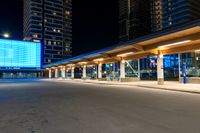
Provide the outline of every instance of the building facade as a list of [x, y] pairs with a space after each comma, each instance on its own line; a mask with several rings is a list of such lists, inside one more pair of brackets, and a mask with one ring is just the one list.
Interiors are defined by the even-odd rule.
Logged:
[[131, 40], [135, 38], [143, 36], [147, 34], [153, 33], [173, 27], [175, 27], [188, 22], [196, 20], [200, 18], [200, 0], [150, 0], [146, 1], [142, 0], [119, 0], [119, 8], [120, 6], [119, 13], [120, 11], [119, 18], [119, 36], [120, 40], [124, 41], [125, 40]]
[[71, 55], [72, 32], [72, 0], [24, 0], [24, 39], [36, 42], [41, 42], [43, 46], [43, 64], [46, 64], [62, 60], [70, 57]]
[[150, 5], [149, 0], [120, 0], [119, 3], [119, 8], [120, 6], [119, 13], [119, 37], [120, 41], [125, 41], [134, 39], [138, 37], [146, 35], [150, 33]]
[[38, 78], [42, 77], [41, 62], [41, 53], [42, 55], [41, 48], [41, 44], [39, 43], [23, 41], [19, 41], [3, 39], [0, 39], [0, 78]]
[[200, 8], [199, 10], [200, 4], [200, 0], [163, 0], [162, 2], [163, 20], [163, 29], [173, 26], [176, 26], [183, 23], [188, 22], [193, 20], [198, 19], [200, 18]]

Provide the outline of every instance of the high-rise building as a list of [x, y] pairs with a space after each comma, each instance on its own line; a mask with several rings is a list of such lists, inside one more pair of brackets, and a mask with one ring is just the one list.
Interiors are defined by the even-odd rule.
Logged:
[[181, 24], [189, 22], [198, 19], [200, 19], [200, 0], [119, 0], [119, 8], [120, 6], [119, 13], [119, 27], [120, 34], [119, 32], [119, 37], [121, 41], [131, 40], [138, 37], [142, 36], [172, 27], [175, 27]]
[[162, 8], [163, 10], [162, 5], [162, 0], [151, 0], [150, 2], [151, 18], [151, 32], [154, 32], [159, 31], [163, 29], [162, 18], [163, 20], [163, 15]]
[[43, 46], [43, 64], [46, 64], [62, 60], [71, 56], [72, 31], [72, 0], [24, 0], [24, 39], [36, 42], [42, 42]]
[[200, 0], [162, 0], [162, 9], [163, 15], [162, 19], [163, 29], [173, 26], [176, 26], [183, 23], [188, 22], [193, 20], [198, 19], [200, 18]]
[[150, 32], [150, 4], [149, 0], [119, 0], [119, 8], [120, 6], [119, 15], [119, 34], [120, 41], [124, 41], [133, 39], [141, 36], [146, 35]]

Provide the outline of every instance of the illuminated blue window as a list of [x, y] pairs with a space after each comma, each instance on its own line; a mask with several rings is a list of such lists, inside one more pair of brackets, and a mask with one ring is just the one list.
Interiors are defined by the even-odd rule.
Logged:
[[40, 43], [21, 41], [17, 41], [4, 39], [0, 39], [0, 67], [10, 67], [27, 68], [41, 68], [41, 45]]

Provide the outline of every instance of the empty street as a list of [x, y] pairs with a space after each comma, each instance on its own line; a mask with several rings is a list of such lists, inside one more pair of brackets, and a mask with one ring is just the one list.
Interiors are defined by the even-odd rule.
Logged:
[[100, 85], [85, 83], [78, 83], [67, 81], [59, 82], [61, 81], [36, 80], [32, 81], [30, 80], [22, 81], [14, 80], [12, 81], [0, 83], [0, 132], [3, 133], [200, 133], [200, 95], [196, 94], [190, 94], [188, 93], [157, 90], [146, 88], [118, 86]]

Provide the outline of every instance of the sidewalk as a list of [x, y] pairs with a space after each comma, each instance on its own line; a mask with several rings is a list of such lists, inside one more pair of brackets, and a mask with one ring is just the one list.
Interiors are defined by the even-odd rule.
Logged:
[[175, 91], [191, 93], [195, 93], [200, 94], [200, 84], [183, 84], [178, 82], [172, 81], [166, 81], [164, 85], [157, 85], [157, 81], [145, 81], [131, 82], [127, 82], [111, 81], [106, 81], [90, 80], [80, 80], [76, 79], [74, 80], [62, 80], [60, 81], [69, 82], [73, 82], [78, 83], [76, 82], [85, 83], [99, 84], [108, 85], [120, 85], [129, 86], [142, 87], [154, 89], [160, 89], [164, 90]]

